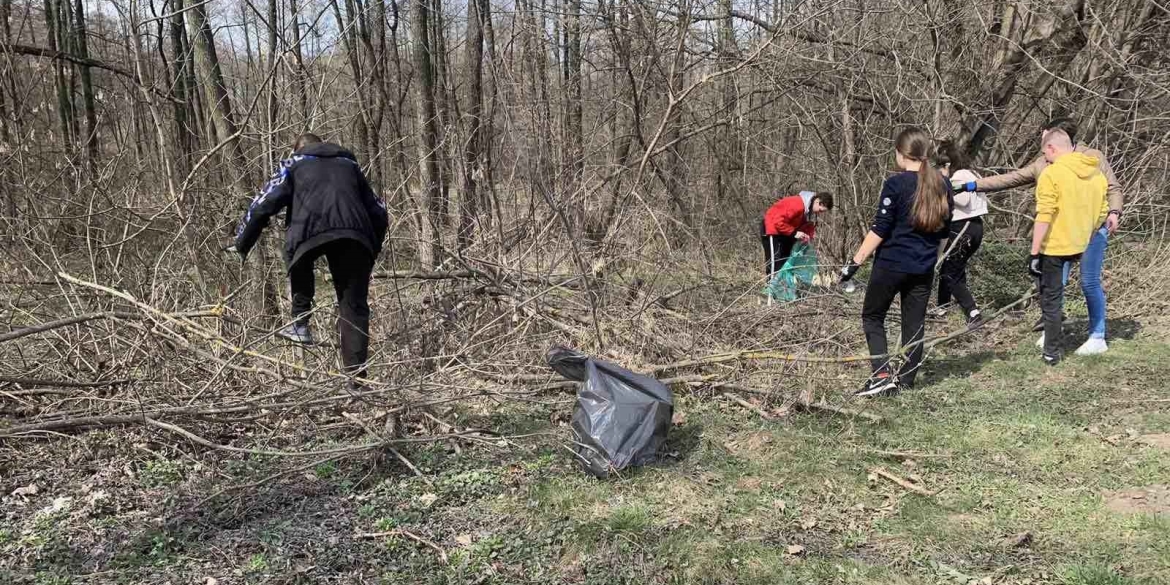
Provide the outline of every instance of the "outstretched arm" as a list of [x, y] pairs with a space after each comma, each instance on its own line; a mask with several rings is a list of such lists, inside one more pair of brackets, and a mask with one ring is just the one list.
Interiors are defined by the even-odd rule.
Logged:
[[236, 250], [242, 257], [246, 257], [248, 253], [255, 244], [263, 230], [268, 224], [270, 218], [290, 203], [293, 190], [291, 178], [291, 166], [282, 162], [281, 167], [265, 185], [261, 191], [253, 200], [240, 224], [235, 243]]
[[982, 178], [975, 181], [977, 191], [988, 192], [999, 191], [1034, 184], [1040, 173], [1046, 165], [1043, 156], [1035, 159], [1026, 166], [1014, 171], [989, 177]]

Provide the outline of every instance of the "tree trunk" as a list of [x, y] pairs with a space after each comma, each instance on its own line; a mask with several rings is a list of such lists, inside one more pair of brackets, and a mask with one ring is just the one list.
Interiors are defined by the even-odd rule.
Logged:
[[[0, 58], [4, 60], [4, 66], [0, 68], [0, 142], [6, 145], [11, 141], [11, 137], [18, 133], [15, 124], [17, 118], [15, 102], [10, 113], [5, 95], [13, 81], [12, 76], [10, 56], [5, 52]], [[10, 19], [11, 11], [11, 0], [0, 0], [0, 42], [7, 46], [12, 44]], [[8, 199], [15, 202], [14, 198]]]
[[226, 157], [232, 182], [238, 194], [251, 191], [251, 183], [248, 179], [247, 168], [233, 115], [231, 100], [227, 91], [216, 49], [212, 32], [207, 19], [206, 4], [195, 2], [187, 12], [188, 33], [193, 43], [193, 53], [196, 71], [202, 91], [207, 115], [214, 128], [219, 141], [228, 141]]
[[457, 117], [450, 91], [448, 59], [442, 8], [442, 0], [432, 0], [429, 22], [431, 34], [430, 42], [433, 71], [435, 97], [437, 138], [439, 146], [437, 163], [438, 173], [437, 183], [440, 192], [439, 201], [439, 212], [443, 222], [437, 226], [445, 233], [451, 225], [453, 216], [450, 211], [451, 163], [459, 155], [445, 156], [449, 147], [447, 138], [453, 125], [453, 119]]
[[[196, 124], [192, 109], [192, 102], [194, 98], [193, 85], [189, 83], [190, 73], [190, 64], [187, 55], [189, 47], [186, 37], [183, 13], [176, 11], [169, 24], [169, 34], [172, 53], [173, 79], [171, 84], [174, 88], [173, 96], [182, 103], [172, 103], [172, 116], [175, 128], [176, 171], [183, 175], [188, 172], [192, 163], [190, 159], [196, 146], [196, 136], [192, 131], [192, 124]], [[181, 6], [183, 1], [178, 0], [174, 4]]]
[[567, 11], [564, 34], [564, 53], [563, 51], [565, 113], [564, 132], [567, 146], [565, 175], [566, 179], [563, 194], [571, 210], [573, 226], [584, 226], [586, 218], [586, 198], [583, 193], [584, 165], [585, 153], [583, 131], [581, 30], [581, 0], [565, 0]]
[[[735, 179], [735, 160], [733, 156], [738, 149], [734, 146], [733, 127], [737, 106], [735, 79], [731, 76], [725, 76], [719, 80], [720, 92], [720, 109], [724, 116], [728, 117], [727, 122], [716, 130], [715, 151], [718, 167], [716, 171], [716, 202], [721, 205], [725, 202], [738, 200], [737, 193], [733, 186]], [[732, 66], [738, 51], [732, 17], [732, 0], [720, 0], [721, 13], [728, 16], [719, 20], [718, 46], [720, 58], [717, 65], [718, 70]]]
[[465, 115], [467, 132], [463, 169], [463, 192], [461, 198], [460, 223], [457, 235], [457, 251], [461, 254], [470, 244], [473, 236], [478, 214], [479, 195], [477, 191], [477, 183], [482, 176], [480, 156], [480, 134], [482, 110], [482, 85], [484, 30], [481, 5], [491, 0], [468, 0], [468, 17], [466, 47], [466, 61], [468, 85]]
[[[215, 129], [219, 141], [227, 141], [225, 158], [230, 176], [231, 193], [243, 194], [253, 190], [253, 182], [249, 177], [247, 164], [240, 141], [236, 124], [233, 118], [231, 100], [226, 88], [211, 29], [207, 20], [206, 5], [196, 3], [187, 13], [186, 21], [193, 44], [195, 65], [203, 92], [207, 115]], [[260, 313], [263, 325], [267, 325], [278, 312], [278, 306], [275, 283], [268, 269], [268, 247], [262, 243], [256, 249], [257, 257], [253, 266], [253, 277], [261, 286]]]
[[[267, 133], [268, 147], [268, 156], [266, 160], [273, 161], [280, 157], [280, 153], [283, 149], [280, 144], [278, 133], [280, 126], [278, 118], [279, 110], [279, 104], [277, 90], [279, 74], [274, 74], [273, 79], [269, 80], [267, 87], [267, 111], [269, 128]], [[268, 0], [268, 52], [270, 68], [275, 68], [276, 61], [279, 57], [278, 48], [278, 0]]]
[[298, 0], [289, 0], [290, 6], [290, 16], [292, 31], [293, 47], [293, 54], [296, 62], [295, 73], [295, 89], [297, 96], [299, 108], [299, 117], [295, 126], [297, 132], [305, 130], [311, 125], [310, 121], [312, 117], [310, 110], [308, 95], [308, 76], [304, 62], [300, 24], [300, 13]]
[[[79, 65], [86, 125], [85, 130], [85, 143], [88, 159], [87, 164], [91, 172], [95, 169], [98, 158], [99, 146], [97, 120], [91, 70], [88, 65]], [[78, 58], [89, 60], [88, 41], [88, 36], [82, 0], [74, 0], [74, 14], [75, 24], [74, 31]]]
[[[57, 111], [61, 134], [61, 142], [67, 153], [75, 143], [72, 135], [73, 121], [73, 106], [66, 82], [65, 73], [66, 62], [62, 60], [53, 60], [52, 65], [57, 101]], [[46, 37], [49, 50], [56, 52], [65, 52], [68, 48], [60, 43], [61, 37], [60, 29], [68, 23], [59, 23], [59, 3], [65, 0], [44, 0], [44, 13], [46, 24]]]
[[435, 80], [431, 60], [430, 20], [431, 0], [413, 0], [414, 13], [412, 18], [413, 58], [418, 78], [416, 92], [419, 141], [419, 155], [421, 178], [418, 207], [423, 215], [419, 219], [419, 236], [418, 249], [420, 262], [424, 268], [435, 268], [441, 252], [440, 229], [443, 224], [438, 179], [438, 131], [436, 121], [435, 94]]

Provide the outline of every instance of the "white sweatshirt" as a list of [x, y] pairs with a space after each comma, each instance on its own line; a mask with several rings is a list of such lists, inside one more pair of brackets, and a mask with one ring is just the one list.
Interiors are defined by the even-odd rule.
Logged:
[[[952, 221], [959, 221], [981, 216], [988, 213], [988, 204], [984, 195], [979, 192], [961, 192], [954, 195], [955, 208], [953, 212]], [[965, 182], [975, 181], [981, 178], [975, 173], [966, 169], [961, 169], [953, 173], [949, 179], [953, 182]]]

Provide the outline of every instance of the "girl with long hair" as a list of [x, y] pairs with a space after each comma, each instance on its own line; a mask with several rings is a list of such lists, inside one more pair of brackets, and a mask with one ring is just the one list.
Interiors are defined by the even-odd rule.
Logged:
[[859, 396], [880, 396], [912, 387], [923, 356], [924, 325], [939, 247], [947, 237], [954, 203], [950, 185], [931, 163], [932, 141], [925, 129], [913, 127], [902, 131], [895, 140], [895, 161], [899, 171], [884, 181], [871, 228], [849, 264], [842, 269], [841, 283], [851, 280], [861, 266], [873, 254], [874, 262], [864, 301], [862, 319], [870, 356], [880, 356], [888, 353], [885, 319], [895, 297], [900, 297], [901, 313], [902, 345], [913, 345], [901, 369], [895, 374], [890, 370], [888, 357], [871, 358], [872, 376], [855, 394]]

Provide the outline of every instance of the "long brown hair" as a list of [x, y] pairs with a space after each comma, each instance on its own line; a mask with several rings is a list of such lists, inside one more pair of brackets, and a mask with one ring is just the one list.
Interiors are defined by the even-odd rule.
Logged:
[[918, 173], [917, 189], [911, 211], [912, 224], [917, 230], [929, 233], [937, 232], [943, 228], [949, 213], [946, 187], [941, 176], [931, 165], [932, 141], [928, 133], [923, 128], [911, 127], [901, 132], [897, 137], [895, 145], [896, 149], [904, 158], [921, 163]]

